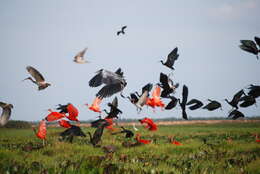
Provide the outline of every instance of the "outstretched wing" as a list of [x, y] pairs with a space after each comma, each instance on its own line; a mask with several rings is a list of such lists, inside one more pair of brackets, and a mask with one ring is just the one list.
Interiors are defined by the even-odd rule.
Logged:
[[122, 29], [123, 33], [124, 31], [127, 27], [128, 26], [123, 26]]
[[[0, 125], [3, 126], [9, 121], [11, 114], [11, 108], [10, 107], [7, 107], [3, 108], [3, 109], [0, 119]], [[1, 107], [3, 107], [2, 102], [1, 103]], [[6, 105], [5, 102], [4, 105]]]
[[257, 44], [260, 50], [260, 38], [258, 37], [254, 37], [254, 39]]
[[89, 86], [92, 87], [97, 87], [101, 85], [103, 80], [103, 75], [102, 70], [98, 71], [98, 74], [95, 75], [89, 82]]
[[166, 64], [172, 66], [173, 66], [175, 61], [178, 59], [179, 55], [177, 52], [178, 52], [178, 48], [177, 47], [171, 51], [167, 58]]
[[44, 82], [45, 80], [43, 76], [42, 76], [40, 72], [31, 66], [27, 66], [26, 68], [27, 70], [31, 75], [37, 82]]
[[76, 59], [78, 57], [83, 57], [85, 53], [88, 48], [85, 48], [85, 49], [79, 52], [74, 58]]
[[165, 108], [167, 110], [169, 110], [173, 108], [177, 105], [178, 101], [178, 99], [176, 97], [172, 96], [170, 96], [171, 100]]
[[245, 94], [243, 90], [241, 90], [237, 92], [233, 97], [232, 101], [237, 102], [238, 102], [240, 98], [241, 98], [243, 94]]
[[182, 96], [182, 105], [186, 105], [188, 97], [188, 88], [185, 84], [183, 87]]
[[118, 101], [117, 97], [115, 97], [112, 102], [112, 106], [116, 108], [118, 107]]
[[168, 88], [169, 88], [169, 84], [168, 81], [169, 79], [167, 75], [163, 73], [160, 73], [160, 81], [162, 85], [162, 87], [163, 89]]
[[100, 98], [104, 98], [109, 97], [118, 92], [122, 91], [124, 87], [121, 83], [115, 83], [107, 85], [102, 88], [101, 89], [96, 95], [96, 96]]

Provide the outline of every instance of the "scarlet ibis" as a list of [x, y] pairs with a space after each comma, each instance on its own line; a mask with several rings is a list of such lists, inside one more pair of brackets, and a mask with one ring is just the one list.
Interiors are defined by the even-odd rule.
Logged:
[[90, 106], [87, 104], [85, 105], [88, 106], [89, 109], [95, 112], [97, 112], [101, 113], [100, 105], [102, 100], [101, 98], [97, 97], [96, 97], [93, 102]]
[[114, 135], [120, 133], [124, 133], [125, 134], [125, 138], [131, 138], [135, 135], [134, 134], [131, 130], [127, 129], [125, 129], [122, 125], [121, 127], [122, 131], [118, 132], [115, 132], [111, 134]]
[[59, 125], [65, 128], [70, 128], [72, 126], [68, 121], [61, 119], [63, 120], [60, 120], [58, 121]]
[[63, 138], [60, 140], [70, 141], [68, 142], [72, 143], [74, 136], [86, 137], [85, 133], [82, 131], [80, 127], [75, 125], [71, 125], [71, 127], [60, 133], [60, 136]]
[[186, 107], [188, 96], [188, 87], [185, 85], [183, 85], [182, 96], [182, 101], [181, 103], [179, 98], [178, 100], [182, 110], [182, 117], [187, 120], [188, 120], [187, 114], [186, 111]]
[[49, 114], [45, 117], [45, 120], [49, 121], [49, 122], [58, 120], [67, 116], [63, 113], [55, 112], [50, 109], [48, 111], [51, 113]]
[[254, 97], [254, 98], [258, 98], [260, 95], [260, 86], [254, 85], [252, 83], [248, 89], [249, 89], [248, 95]]
[[27, 66], [26, 68], [27, 70], [30, 74], [35, 80], [34, 80], [30, 77], [29, 77], [23, 80], [30, 80], [35, 84], [38, 86], [38, 90], [42, 90], [46, 88], [52, 84], [45, 82], [45, 80], [41, 73], [33, 67], [31, 66]]
[[119, 108], [118, 110], [118, 101], [117, 97], [115, 97], [112, 102], [113, 103], [108, 103], [108, 105], [110, 108], [110, 112], [107, 112], [104, 108], [104, 111], [108, 114], [106, 118], [118, 118], [117, 114], [118, 116], [118, 114], [122, 114], [122, 112]]
[[229, 113], [228, 117], [233, 119], [234, 120], [235, 120], [241, 117], [245, 117], [243, 113], [235, 109], [234, 111], [233, 109], [233, 111]]
[[156, 86], [152, 93], [152, 98], [148, 98], [146, 103], [147, 105], [153, 107], [151, 108], [158, 107], [164, 108], [165, 104], [163, 102], [160, 98], [161, 93], [161, 89], [160, 86]]
[[217, 102], [219, 101], [213, 100], [208, 99], [208, 101], [211, 103], [209, 103], [201, 109], [206, 109], [210, 111], [212, 111], [216, 109], [221, 108], [221, 103]]
[[[45, 140], [46, 139], [47, 131], [46, 126], [46, 122], [43, 118], [43, 120], [41, 120], [39, 124], [38, 130], [37, 133], [35, 128], [33, 128], [33, 130], [36, 136], [40, 139]], [[44, 140], [43, 143], [44, 145]]]
[[172, 80], [172, 79], [169, 78], [166, 74], [162, 73], [160, 73], [160, 81], [159, 86], [163, 89], [161, 93], [161, 97], [167, 98], [169, 95], [170, 94], [175, 92], [176, 88], [178, 88], [179, 84], [179, 83], [174, 84]]
[[127, 27], [128, 26], [124, 26], [121, 28], [122, 29], [117, 32], [117, 36], [121, 34], [125, 34], [125, 31], [124, 31]]
[[109, 97], [118, 92], [121, 92], [121, 97], [122, 95], [122, 91], [125, 87], [127, 84], [127, 83], [123, 76], [123, 71], [122, 73], [121, 68], [118, 68], [116, 72], [112, 72], [107, 70], [102, 69], [96, 72], [98, 73], [89, 81], [89, 86], [92, 87], [97, 87], [103, 84], [105, 84], [105, 85], [96, 95], [97, 97], [102, 98]]
[[59, 107], [55, 109], [60, 110], [60, 113], [64, 114], [68, 113], [69, 115], [67, 117], [69, 120], [74, 121], [79, 121], [78, 118], [77, 119], [79, 113], [77, 108], [73, 105], [70, 103], [66, 104], [68, 105], [62, 105], [60, 104], [58, 105]]
[[244, 96], [245, 94], [243, 90], [241, 90], [237, 92], [233, 97], [231, 101], [228, 101], [226, 98], [225, 100], [228, 104], [232, 106], [233, 108], [238, 109], [238, 105], [237, 107], [239, 101], [243, 94]]
[[101, 140], [101, 138], [103, 134], [104, 128], [107, 126], [109, 126], [109, 124], [106, 120], [105, 122], [100, 122], [100, 123], [96, 129], [93, 135], [93, 137], [90, 132], [88, 132], [90, 139], [90, 141], [93, 146], [97, 146], [98, 144]]
[[256, 101], [254, 97], [249, 95], [248, 95], [241, 97], [240, 100], [242, 103], [238, 106], [243, 107], [248, 107], [254, 104], [256, 104]]
[[156, 131], [157, 130], [157, 126], [152, 119], [145, 117], [145, 118], [141, 120], [140, 118], [139, 122], [142, 124], [145, 124], [143, 123], [147, 124], [146, 127], [151, 131]]
[[163, 62], [163, 60], [160, 61], [163, 65], [173, 70], [174, 70], [173, 66], [176, 60], [178, 59], [179, 55], [177, 52], [178, 52], [178, 48], [177, 47], [175, 48], [168, 54], [166, 62]]
[[255, 38], [256, 44], [254, 41], [250, 40], [240, 40], [241, 44], [242, 45], [239, 45], [240, 48], [245, 51], [253, 54], [256, 55], [256, 56], [258, 60], [258, 54], [260, 51], [257, 47], [256, 42], [260, 48], [259, 42], [260, 38], [256, 37]]
[[8, 104], [3, 102], [0, 102], [0, 106], [2, 109], [3, 110], [0, 118], [0, 126], [2, 126], [6, 125], [9, 120], [10, 119], [13, 106], [12, 104]]
[[139, 143], [146, 144], [150, 144], [151, 142], [151, 140], [149, 140], [141, 139], [141, 135], [139, 133], [137, 134], [136, 135], [136, 139]]
[[179, 100], [175, 97], [173, 96], [169, 96], [167, 97], [171, 99], [171, 101], [166, 105], [165, 109], [168, 110], [172, 109], [173, 108], [177, 105], [178, 101]]
[[260, 138], [259, 140], [258, 134], [255, 134], [255, 141], [258, 143], [260, 143]]
[[185, 105], [193, 105], [189, 107], [190, 110], [194, 110], [198, 109], [203, 106], [203, 103], [197, 99], [192, 99]]
[[74, 62], [75, 62], [79, 64], [82, 64], [87, 63], [89, 62], [85, 60], [84, 57], [85, 53], [87, 49], [86, 47], [85, 49], [84, 49], [78, 53], [77, 54], [74, 58]]

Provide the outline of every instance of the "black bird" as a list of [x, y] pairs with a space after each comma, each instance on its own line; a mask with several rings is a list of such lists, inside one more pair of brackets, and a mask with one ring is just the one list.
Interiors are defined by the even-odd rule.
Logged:
[[0, 118], [0, 126], [4, 126], [9, 120], [11, 116], [11, 113], [13, 106], [12, 104], [8, 104], [3, 102], [0, 102], [0, 106], [3, 110]]
[[258, 98], [260, 95], [260, 86], [258, 86], [251, 84], [249, 88], [248, 87], [249, 90], [248, 95], [253, 96], [251, 97]]
[[82, 131], [80, 127], [73, 125], [71, 127], [60, 133], [60, 135], [62, 138], [62, 140], [68, 141], [72, 143], [74, 136], [77, 136], [86, 137], [85, 133]]
[[127, 83], [123, 76], [123, 71], [122, 73], [121, 68], [118, 68], [116, 72], [112, 72], [107, 70], [102, 69], [96, 72], [98, 73], [89, 81], [89, 86], [92, 87], [97, 87], [101, 85], [101, 84], [105, 84], [105, 85], [96, 95], [97, 97], [102, 98], [109, 97], [118, 92], [121, 92], [121, 97], [122, 95], [122, 91], [125, 87], [127, 84]]
[[177, 83], [174, 85], [173, 81], [165, 74], [164, 73], [160, 73], [160, 83], [158, 85], [163, 89], [161, 93], [161, 97], [166, 98], [170, 95], [168, 94], [174, 93], [176, 89], [177, 87], [178, 89], [179, 83]]
[[125, 34], [125, 31], [124, 31], [127, 27], [128, 26], [123, 26], [120, 31], [117, 32], [117, 36], [118, 35], [122, 34], [120, 33]]
[[179, 55], [177, 52], [178, 52], [178, 48], [176, 46], [176, 48], [172, 50], [170, 54], [168, 54], [166, 62], [164, 64], [163, 60], [160, 61], [162, 64], [171, 69], [174, 70], [173, 66], [175, 61], [178, 59]]
[[135, 93], [130, 93], [130, 96], [127, 96], [127, 97], [131, 103], [135, 105], [138, 101], [138, 99], [139, 99]]
[[222, 103], [217, 102], [219, 101], [213, 100], [208, 99], [208, 101], [211, 103], [209, 103], [201, 109], [206, 109], [210, 111], [217, 110], [215, 109], [221, 108], [222, 111], [221, 104]]
[[179, 100], [175, 97], [173, 96], [169, 96], [167, 97], [171, 99], [171, 100], [167, 105], [165, 108], [167, 110], [169, 110], [173, 108], [177, 105], [178, 101]]
[[256, 101], [254, 97], [249, 95], [247, 95], [241, 98], [240, 99], [240, 100], [242, 103], [238, 106], [243, 107], [248, 107], [254, 104], [256, 104]]
[[92, 122], [91, 123], [91, 127], [97, 128], [102, 125], [107, 124], [107, 121], [104, 119], [99, 118], [99, 119]]
[[256, 37], [254, 38], [255, 40], [255, 42], [251, 40], [240, 40], [241, 44], [241, 45], [238, 46], [243, 50], [253, 54], [256, 55], [257, 59], [259, 59], [258, 54], [260, 51], [260, 49], [257, 48], [257, 44], [260, 48], [260, 38]]
[[118, 101], [117, 97], [115, 97], [112, 102], [113, 103], [108, 103], [108, 105], [110, 108], [110, 112], [107, 112], [105, 108], [104, 111], [108, 114], [106, 118], [117, 118], [118, 120], [118, 116], [116, 115], [121, 114], [122, 114], [122, 112], [119, 108], [118, 110]]
[[234, 111], [233, 109], [233, 111], [229, 113], [228, 117], [233, 119], [233, 120], [237, 119], [241, 117], [245, 117], [243, 113], [235, 109]]
[[200, 101], [196, 99], [192, 99], [185, 105], [193, 105], [189, 107], [190, 110], [194, 110], [198, 109], [203, 106], [203, 103]]
[[186, 111], [186, 107], [188, 96], [188, 87], [185, 85], [183, 85], [182, 97], [182, 101], [181, 103], [179, 98], [178, 100], [182, 110], [182, 117], [187, 120], [188, 120], [187, 114]]
[[242, 90], [239, 91], [234, 95], [232, 100], [230, 101], [227, 100], [229, 99], [225, 99], [226, 102], [233, 107], [233, 108], [238, 109], [238, 105], [237, 107], [239, 101], [243, 94], [245, 95], [244, 91]]
[[122, 131], [113, 133], [111, 134], [114, 135], [120, 133], [125, 133], [125, 138], [131, 138], [135, 135], [134, 134], [131, 130], [125, 129], [122, 125], [121, 127]]
[[97, 147], [98, 144], [101, 140], [101, 138], [103, 134], [104, 128], [107, 126], [109, 126], [109, 124], [106, 120], [105, 122], [104, 121], [100, 122], [100, 123], [96, 129], [93, 135], [93, 137], [90, 132], [88, 132], [90, 139], [91, 144], [95, 147]]

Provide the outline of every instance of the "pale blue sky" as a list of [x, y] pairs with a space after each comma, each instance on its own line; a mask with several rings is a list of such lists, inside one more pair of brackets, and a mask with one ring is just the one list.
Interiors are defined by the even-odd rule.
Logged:
[[[212, 1], [204, 0], [200, 1], [150, 0], [139, 1], [135, 0], [130, 1], [114, 0], [107, 1], [95, 0], [79, 0], [75, 1], [63, 0], [47, 0], [43, 1], [27, 0], [12, 0], [8, 1], [0, 1], [0, 67], [1, 93], [0, 100], [14, 105], [13, 113], [11, 118], [17, 120], [39, 120], [48, 114], [47, 109], [52, 108], [57, 104], [71, 102], [80, 109], [79, 120], [95, 119], [98, 114], [89, 111], [83, 104], [92, 102], [96, 93], [101, 88], [90, 88], [87, 83], [98, 69], [103, 68], [114, 71], [119, 67], [123, 68], [128, 84], [124, 91], [124, 95], [136, 90], [140, 90], [142, 86], [150, 82], [155, 84], [159, 81], [159, 72], [170, 73], [168, 69], [162, 66], [158, 61], [166, 56], [174, 47], [178, 46], [180, 56], [175, 65], [174, 79], [181, 84], [175, 96], [180, 97], [182, 90], [182, 85], [186, 84], [189, 88], [189, 99], [195, 97], [205, 102], [207, 98], [219, 100], [223, 104], [224, 111], [217, 111], [209, 112], [204, 110], [192, 111], [187, 110], [188, 116], [197, 117], [227, 116], [227, 111], [231, 108], [223, 101], [225, 97], [231, 98], [235, 92], [252, 83], [259, 85], [260, 63], [255, 56], [244, 52], [238, 48], [240, 39], [251, 39], [255, 36], [260, 36], [259, 10], [260, 0], [226, 0]], [[119, 107], [124, 111], [122, 118], [140, 118], [144, 117], [161, 118], [172, 117], [181, 118], [181, 109], [161, 112], [159, 108], [155, 113], [145, 108], [141, 114], [137, 114], [133, 105], [119, 97]], [[36, 86], [28, 81], [22, 82], [20, 81], [29, 76], [25, 68], [28, 64], [39, 70], [48, 82], [53, 84], [45, 90], [38, 92]], [[77, 52], [88, 46], [86, 56], [91, 63], [83, 65], [75, 64], [73, 58]], [[240, 110], [248, 116], [259, 115], [260, 107], [251, 106], [252, 107]], [[116, 33], [123, 25], [127, 25], [126, 34], [117, 38]], [[114, 96], [101, 103], [103, 108]]]

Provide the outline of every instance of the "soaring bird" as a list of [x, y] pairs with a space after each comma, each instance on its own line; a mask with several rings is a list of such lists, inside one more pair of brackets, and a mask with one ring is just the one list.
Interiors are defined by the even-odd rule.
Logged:
[[29, 77], [23, 80], [30, 80], [38, 86], [38, 90], [42, 90], [46, 88], [52, 84], [45, 82], [45, 80], [41, 73], [37, 70], [31, 66], [27, 66], [26, 68], [27, 70], [30, 74], [35, 80], [34, 80], [30, 77]]
[[243, 94], [245, 95], [244, 91], [242, 90], [239, 91], [234, 95], [232, 100], [230, 101], [229, 102], [226, 98], [225, 101], [234, 108], [238, 109], [238, 105], [237, 107], [239, 101]]
[[105, 85], [96, 95], [97, 97], [102, 98], [109, 97], [118, 92], [121, 92], [121, 97], [122, 95], [122, 91], [125, 87], [127, 84], [127, 83], [123, 76], [123, 71], [122, 73], [121, 68], [118, 68], [116, 72], [112, 72], [107, 70], [102, 69], [96, 72], [98, 73], [89, 81], [89, 86], [92, 87], [97, 87], [103, 84], [105, 84]]
[[111, 134], [114, 135], [120, 133], [124, 133], [125, 134], [125, 138], [131, 138], [135, 135], [134, 134], [131, 130], [125, 129], [122, 125], [121, 127], [122, 131], [118, 132], [115, 132]]
[[254, 85], [252, 83], [248, 89], [249, 89], [248, 95], [253, 96], [251, 97], [258, 98], [260, 95], [260, 86]]
[[179, 98], [178, 100], [182, 110], [182, 117], [187, 120], [188, 120], [187, 114], [186, 111], [186, 107], [188, 96], [188, 87], [185, 85], [183, 85], [182, 97], [182, 101], [181, 103]]
[[212, 111], [216, 109], [221, 108], [221, 103], [217, 102], [219, 101], [213, 100], [208, 99], [208, 101], [211, 103], [209, 103], [201, 109], [206, 109], [210, 111]]
[[256, 44], [254, 41], [250, 40], [240, 40], [241, 44], [242, 45], [239, 45], [240, 48], [245, 51], [253, 54], [256, 55], [257, 59], [259, 59], [258, 56], [259, 51], [260, 53], [260, 49], [257, 48], [257, 43], [260, 48], [260, 38], [256, 37], [254, 38], [256, 42]]
[[162, 73], [160, 73], [160, 83], [158, 85], [163, 89], [161, 93], [161, 97], [166, 98], [170, 95], [168, 94], [174, 93], [176, 89], [177, 87], [178, 89], [179, 83], [174, 84], [172, 80], [172, 79], [169, 78], [166, 74]]
[[78, 53], [77, 54], [74, 58], [74, 60], [73, 61], [80, 64], [89, 63], [89, 62], [84, 59], [85, 51], [86, 53], [87, 48], [85, 48], [85, 49], [81, 51]]
[[160, 61], [162, 64], [171, 69], [174, 70], [173, 66], [175, 61], [178, 59], [179, 55], [177, 52], [178, 52], [178, 48], [177, 47], [173, 49], [170, 54], [168, 54], [166, 62], [163, 62], [163, 60]]
[[173, 96], [169, 96], [167, 97], [171, 99], [171, 101], [166, 105], [165, 109], [168, 110], [172, 109], [173, 108], [177, 105], [178, 101], [179, 100], [175, 97]]
[[196, 99], [192, 99], [185, 105], [193, 105], [189, 107], [190, 110], [194, 110], [198, 109], [203, 106], [203, 103], [200, 101]]
[[62, 140], [68, 141], [72, 143], [74, 136], [77, 136], [86, 137], [85, 133], [83, 132], [79, 126], [71, 125], [71, 127], [60, 133], [61, 138], [62, 137], [61, 141]]
[[242, 103], [238, 106], [243, 107], [248, 107], [254, 104], [256, 104], [256, 101], [254, 97], [249, 95], [248, 95], [241, 97], [240, 100]]
[[98, 144], [101, 140], [101, 138], [103, 134], [104, 128], [107, 126], [109, 126], [109, 123], [107, 122], [100, 122], [100, 123], [96, 129], [93, 135], [93, 137], [90, 132], [88, 132], [90, 139], [91, 144], [95, 147], [95, 146], [99, 145]]
[[233, 111], [229, 113], [228, 117], [233, 119], [233, 120], [237, 119], [241, 117], [245, 117], [244, 114], [236, 109], [234, 110]]
[[13, 107], [13, 106], [12, 104], [8, 104], [3, 102], [0, 102], [0, 106], [3, 110], [0, 118], [0, 126], [4, 126], [9, 120], [11, 115], [11, 111]]
[[122, 34], [120, 33], [125, 34], [125, 31], [124, 31], [127, 27], [128, 26], [123, 26], [120, 31], [117, 32], [117, 36], [118, 35]]
[[117, 114], [118, 116], [118, 114], [122, 114], [122, 112], [119, 108], [118, 110], [118, 101], [117, 97], [115, 97], [112, 102], [113, 103], [108, 103], [108, 105], [110, 108], [110, 112], [107, 112], [105, 108], [104, 111], [108, 114], [106, 118], [118, 118]]

